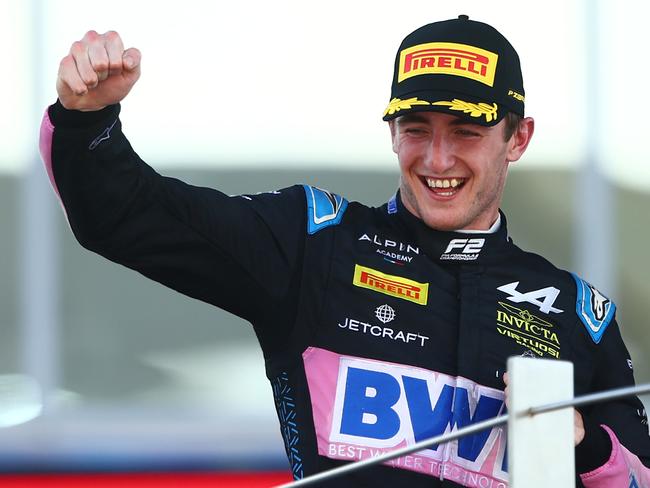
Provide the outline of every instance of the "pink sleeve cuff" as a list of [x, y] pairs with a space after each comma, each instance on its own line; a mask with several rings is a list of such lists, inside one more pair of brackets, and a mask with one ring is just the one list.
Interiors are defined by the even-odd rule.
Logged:
[[49, 108], [45, 110], [40, 129], [39, 146], [40, 152], [49, 180], [63, 210], [67, 220], [67, 212], [64, 206], [54, 177], [52, 165], [52, 150], [54, 127], [49, 116]]
[[54, 127], [49, 117], [48, 109], [47, 108], [43, 117], [40, 132], [39, 149], [48, 176], [51, 184], [58, 198], [60, 198], [59, 192], [54, 177], [52, 167], [52, 143]]
[[650, 469], [641, 463], [638, 457], [625, 448], [620, 442], [612, 430], [607, 425], [600, 425], [608, 434], [611, 440], [612, 446], [612, 452], [609, 459], [605, 464], [594, 470], [580, 475], [581, 480], [586, 488], [609, 488], [613, 487], [630, 488], [650, 488]]

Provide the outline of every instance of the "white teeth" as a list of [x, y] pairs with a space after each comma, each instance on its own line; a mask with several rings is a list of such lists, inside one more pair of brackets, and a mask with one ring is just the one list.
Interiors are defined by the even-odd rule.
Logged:
[[447, 179], [426, 178], [427, 183], [429, 187], [434, 188], [456, 188], [462, 184], [464, 180], [460, 179], [452, 178], [451, 180]]

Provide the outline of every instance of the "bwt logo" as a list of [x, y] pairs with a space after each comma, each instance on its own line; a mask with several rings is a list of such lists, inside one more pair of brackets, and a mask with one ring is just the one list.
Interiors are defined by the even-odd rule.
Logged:
[[[498, 416], [504, 409], [504, 396], [502, 391], [480, 385], [464, 378], [458, 378], [414, 367], [349, 358], [341, 359], [330, 442], [352, 443], [373, 448], [392, 448], [403, 445], [407, 445]], [[455, 463], [477, 471], [481, 469], [489, 454], [496, 448], [495, 476], [503, 477], [507, 469], [506, 463], [505, 432], [495, 427], [444, 445], [436, 445], [421, 454], [434, 459], [451, 458]]]

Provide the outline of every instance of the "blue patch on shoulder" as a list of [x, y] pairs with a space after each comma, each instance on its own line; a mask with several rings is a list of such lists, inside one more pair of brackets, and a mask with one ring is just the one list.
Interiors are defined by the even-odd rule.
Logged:
[[396, 198], [396, 195], [393, 195], [388, 202], [387, 210], [389, 215], [396, 214], [398, 210]]
[[603, 295], [594, 287], [573, 273], [572, 274], [577, 286], [576, 312], [585, 326], [595, 344], [599, 343], [616, 310], [616, 306], [613, 302]]
[[326, 227], [339, 224], [348, 205], [347, 200], [340, 196], [319, 188], [307, 185], [303, 185], [306, 195], [308, 209], [307, 210], [308, 234], [314, 234]]

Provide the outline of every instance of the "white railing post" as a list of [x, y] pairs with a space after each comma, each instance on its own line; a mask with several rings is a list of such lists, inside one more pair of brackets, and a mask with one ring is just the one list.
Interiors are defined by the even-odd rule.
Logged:
[[508, 420], [508, 467], [510, 488], [546, 488], [550, 487], [567, 488], [575, 487], [574, 461], [574, 418], [573, 409], [567, 408], [541, 415], [530, 415], [528, 411], [532, 407], [542, 404], [567, 400], [573, 398], [573, 366], [571, 362], [518, 357], [508, 359], [507, 367], [509, 383], [508, 392], [509, 415]]

